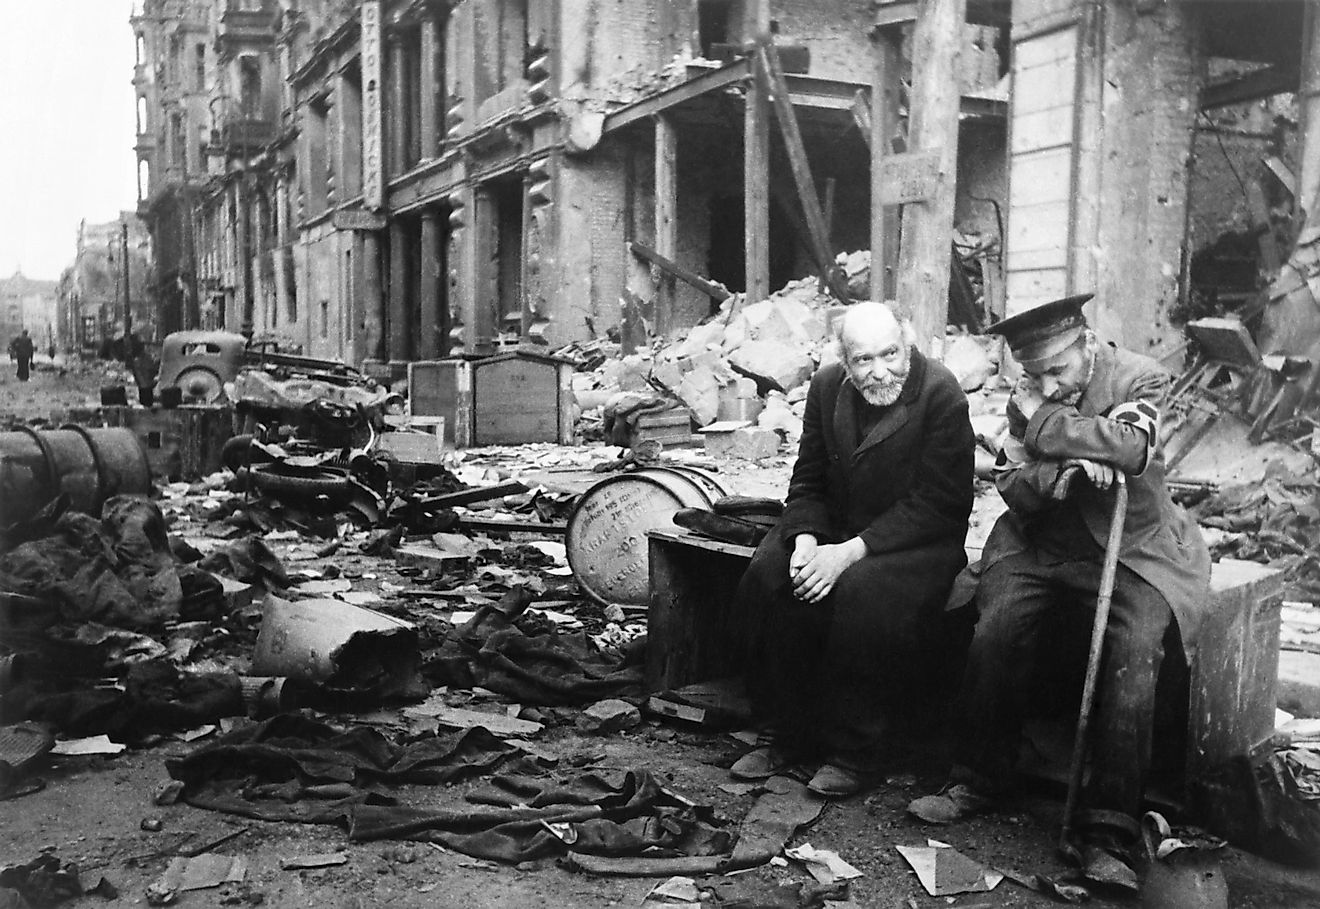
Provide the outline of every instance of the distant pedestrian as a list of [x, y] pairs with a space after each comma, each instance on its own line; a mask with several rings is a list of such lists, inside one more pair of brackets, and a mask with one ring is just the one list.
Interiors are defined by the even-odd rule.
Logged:
[[17, 364], [16, 377], [21, 381], [29, 381], [30, 370], [35, 350], [35, 346], [29, 335], [28, 330], [24, 329], [19, 337], [14, 338], [9, 345], [8, 351], [10, 356]]

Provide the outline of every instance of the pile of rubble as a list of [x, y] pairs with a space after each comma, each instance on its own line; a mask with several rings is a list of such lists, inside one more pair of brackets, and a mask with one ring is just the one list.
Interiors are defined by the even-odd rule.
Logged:
[[[574, 390], [582, 411], [582, 436], [625, 445], [635, 437], [639, 416], [682, 407], [696, 426], [709, 430], [746, 428], [737, 447], [723, 453], [755, 458], [777, 451], [782, 440], [794, 447], [800, 437], [808, 383], [818, 366], [838, 358], [832, 327], [846, 307], [823, 289], [819, 278], [811, 276], [790, 282], [764, 300], [750, 302], [737, 293], [727, 298], [713, 317], [672, 337], [656, 339], [650, 348], [623, 355], [615, 344], [574, 345], [559, 352], [588, 368], [574, 377]], [[983, 388], [996, 371], [997, 346], [985, 338], [954, 332], [938, 354], [956, 374], [966, 391]], [[853, 295], [865, 299], [869, 282], [869, 252], [840, 253], [835, 263]]]

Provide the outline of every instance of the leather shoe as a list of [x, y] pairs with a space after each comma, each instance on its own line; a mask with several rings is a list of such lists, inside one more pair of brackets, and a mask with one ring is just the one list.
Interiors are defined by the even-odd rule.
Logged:
[[866, 788], [866, 780], [863, 774], [858, 771], [827, 762], [816, 773], [807, 784], [809, 790], [819, 795], [827, 797], [846, 797], [857, 793]]
[[740, 757], [731, 767], [729, 772], [733, 778], [743, 780], [764, 780], [776, 775], [789, 767], [791, 763], [787, 756], [772, 746], [761, 746]]
[[962, 782], [945, 787], [939, 794], [920, 797], [910, 802], [907, 808], [908, 812], [929, 823], [945, 824], [957, 822], [990, 810], [994, 807], [994, 800]]

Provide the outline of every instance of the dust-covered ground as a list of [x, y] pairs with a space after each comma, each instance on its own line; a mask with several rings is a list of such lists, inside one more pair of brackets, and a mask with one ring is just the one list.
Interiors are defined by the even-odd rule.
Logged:
[[[177, 804], [157, 806], [152, 796], [170, 777], [165, 765], [214, 739], [214, 733], [191, 743], [167, 737], [113, 756], [52, 757], [39, 772], [44, 789], [0, 804], [0, 866], [29, 862], [45, 849], [79, 866], [87, 882], [103, 876], [116, 888], [118, 897], [84, 896], [77, 905], [141, 906], [173, 856], [198, 851], [245, 859], [243, 881], [178, 894], [178, 906], [405, 907], [639, 907], [659, 880], [599, 877], [568, 870], [551, 858], [514, 866], [481, 860], [428, 843], [398, 840], [351, 844], [343, 826], [258, 821]], [[895, 847], [940, 840], [991, 868], [1056, 875], [1066, 871], [1053, 852], [1062, 805], [1057, 788], [1038, 787], [1000, 812], [949, 829], [923, 824], [904, 811], [911, 798], [937, 790], [944, 781], [950, 739], [958, 733], [944, 722], [942, 701], [934, 697], [888, 747], [885, 777], [869, 792], [825, 806], [818, 820], [789, 841], [835, 851], [861, 872], [834, 907], [1049, 906], [1056, 901], [1005, 879], [993, 892], [942, 898], [929, 897]], [[558, 780], [593, 771], [649, 770], [666, 786], [710, 810], [713, 821], [734, 830], [757, 799], [757, 790], [729, 786], [727, 768], [747, 747], [729, 735], [651, 719], [628, 731], [593, 736], [578, 729], [573, 708], [544, 711], [545, 729], [535, 740], [536, 747], [558, 759], [549, 774]], [[1230, 848], [1222, 854], [1232, 906], [1248, 908], [1320, 906], [1320, 874], [1291, 870]], [[6, 370], [0, 385], [0, 412], [23, 420], [94, 403], [108, 371], [95, 366], [40, 370], [23, 386]], [[762, 906], [767, 883], [811, 884], [811, 877], [797, 864], [773, 864], [721, 878], [696, 878], [709, 906]], [[295, 566], [311, 575], [332, 565], [376, 593], [413, 583], [392, 561], [347, 550]], [[715, 465], [732, 493], [783, 496], [792, 459], [783, 456], [758, 465], [734, 461]], [[476, 779], [447, 786], [402, 785], [392, 793], [404, 807], [463, 809], [464, 796], [483, 781]], [[330, 716], [328, 721], [348, 726], [365, 718], [387, 730], [396, 728], [396, 708]], [[315, 870], [286, 870], [281, 866], [290, 858], [343, 851], [346, 862]], [[592, 475], [567, 467], [543, 469], [536, 476], [567, 489], [582, 489]], [[982, 496], [970, 543], [979, 546], [998, 507], [995, 496]], [[1097, 905], [1134, 903], [1096, 892]], [[455, 602], [408, 608], [453, 611]], [[507, 449], [493, 461], [508, 468]]]

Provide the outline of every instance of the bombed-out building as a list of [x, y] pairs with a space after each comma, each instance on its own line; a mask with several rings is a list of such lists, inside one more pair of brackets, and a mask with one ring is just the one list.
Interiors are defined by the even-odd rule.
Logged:
[[[362, 0], [149, 0], [133, 21], [143, 56], [137, 70], [143, 214], [152, 228], [163, 325], [215, 326], [273, 337], [313, 355], [392, 365], [520, 343], [556, 345], [618, 331], [627, 344], [704, 319], [729, 290], [759, 299], [791, 278], [824, 273], [837, 252], [874, 250], [870, 295], [896, 296], [932, 337], [947, 316], [967, 324], [1069, 292], [1098, 290], [1095, 319], [1106, 336], [1159, 353], [1177, 347], [1180, 319], [1243, 251], [1224, 235], [1245, 234], [1248, 282], [1259, 283], [1260, 221], [1289, 222], [1313, 179], [1301, 149], [1306, 123], [1312, 4], [1124, 0]], [[1260, 98], [1285, 98], [1261, 116]]]
[[[143, 209], [156, 241], [158, 287], [177, 323], [266, 333], [319, 355], [399, 363], [457, 352], [486, 352], [511, 341], [556, 345], [621, 328], [630, 313], [638, 323], [657, 331], [694, 323], [712, 310], [711, 284], [761, 295], [792, 277], [819, 272], [825, 251], [811, 234], [794, 179], [795, 162], [773, 121], [747, 49], [759, 27], [773, 35], [795, 125], [822, 204], [829, 208], [829, 251], [865, 249], [869, 242], [868, 132], [860, 118], [873, 74], [871, 4], [857, 0], [771, 2], [764, 24], [757, 4], [732, 0], [528, 3], [518, 0], [311, 2], [158, 0], [133, 19], [145, 57], [139, 68]], [[1005, 100], [997, 87], [1004, 69], [998, 28], [965, 25], [960, 80], [966, 99], [968, 185], [992, 198], [1002, 178]], [[963, 200], [974, 223], [993, 224], [991, 206]]]
[[59, 348], [67, 353], [80, 352], [95, 355], [106, 342], [122, 336], [124, 331], [125, 286], [131, 308], [129, 325], [143, 341], [159, 341], [157, 319], [161, 311], [155, 304], [152, 292], [153, 277], [148, 234], [142, 221], [132, 211], [122, 211], [118, 220], [99, 223], [79, 222], [74, 260], [62, 273], [58, 285], [58, 316], [56, 320], [56, 341]]

